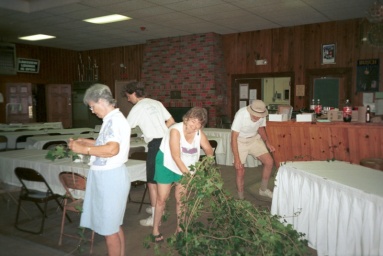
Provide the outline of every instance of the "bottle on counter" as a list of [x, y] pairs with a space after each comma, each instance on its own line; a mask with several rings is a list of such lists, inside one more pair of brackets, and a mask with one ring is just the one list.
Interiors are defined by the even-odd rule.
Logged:
[[310, 112], [314, 113], [315, 111], [315, 99], [312, 99], [312, 101], [310, 107]]
[[371, 116], [370, 107], [371, 106], [367, 105], [366, 110], [366, 122], [369, 123], [371, 122]]
[[347, 99], [345, 104], [343, 108], [343, 121], [346, 122], [351, 122], [352, 116], [352, 107], [350, 102], [349, 99]]
[[319, 117], [322, 113], [322, 106], [320, 102], [320, 99], [317, 100], [317, 105], [315, 107], [315, 112], [317, 117]]

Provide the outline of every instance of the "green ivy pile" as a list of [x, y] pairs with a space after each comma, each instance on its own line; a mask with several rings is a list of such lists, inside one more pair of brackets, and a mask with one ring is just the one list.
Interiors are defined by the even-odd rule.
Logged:
[[54, 148], [49, 150], [46, 155], [45, 158], [51, 160], [51, 161], [55, 161], [57, 159], [67, 158], [71, 158], [72, 160], [73, 161], [77, 159], [80, 159], [79, 155], [63, 145], [59, 145]]
[[[182, 198], [184, 204], [181, 225], [183, 231], [167, 239], [163, 245], [156, 244], [155, 251], [157, 255], [238, 255], [244, 256], [265, 255], [309, 255], [308, 242], [304, 238], [304, 234], [298, 232], [289, 224], [281, 222], [280, 216], [271, 215], [269, 211], [258, 209], [248, 201], [234, 199], [228, 192], [223, 189], [223, 180], [215, 163], [213, 157], [206, 157], [192, 167], [197, 173], [192, 176], [184, 176], [180, 182], [187, 188], [187, 192]], [[149, 248], [149, 239], [143, 245]]]

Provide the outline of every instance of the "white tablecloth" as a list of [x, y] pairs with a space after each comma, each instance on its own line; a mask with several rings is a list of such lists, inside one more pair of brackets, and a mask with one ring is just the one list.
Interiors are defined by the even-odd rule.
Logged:
[[94, 132], [94, 129], [90, 128], [71, 128], [69, 129], [56, 129], [36, 130], [21, 131], [7, 132], [0, 132], [0, 135], [6, 136], [8, 141], [7, 144], [7, 148], [10, 149], [15, 149], [16, 147], [16, 141], [18, 137], [25, 135], [42, 135], [52, 133], [66, 134], [79, 135], [79, 134], [88, 132], [90, 133]]
[[38, 135], [27, 138], [27, 140], [25, 144], [25, 149], [43, 149], [43, 147], [46, 143], [54, 141], [68, 141], [69, 138], [74, 138], [72, 137], [81, 138], [95, 138], [99, 135], [95, 134], [90, 134], [92, 133], [88, 134], [84, 134], [74, 135], [69, 134], [63, 135]]
[[[218, 141], [218, 145], [219, 149], [217, 147], [216, 155], [217, 163], [223, 165], [227, 165], [232, 166], [233, 164], [233, 160], [234, 160], [231, 147], [231, 130], [229, 129], [213, 128], [204, 128], [203, 131], [207, 136], [210, 140], [210, 138], [217, 138], [217, 137], [221, 139], [221, 141]], [[245, 167], [255, 167], [262, 163], [258, 161], [259, 160], [253, 158], [252, 156], [248, 156], [246, 160]]]
[[63, 129], [63, 127], [62, 122], [49, 122], [47, 123], [29, 123], [21, 124], [23, 123], [7, 124], [0, 124], [0, 130], [3, 131], [15, 131], [20, 129], [31, 130], [50, 129]]
[[[0, 180], [7, 184], [18, 186], [20, 186], [20, 183], [13, 170], [17, 167], [26, 167], [34, 169], [43, 175], [54, 192], [60, 194], [64, 194], [65, 190], [59, 180], [58, 174], [63, 171], [71, 171], [87, 176], [90, 167], [86, 164], [73, 162], [67, 158], [53, 161], [45, 159], [45, 155], [49, 151], [45, 150], [35, 150], [19, 150], [0, 152]], [[126, 164], [132, 181], [140, 180], [141, 181], [146, 181], [146, 162], [144, 161], [129, 159]], [[33, 189], [44, 191], [44, 188], [36, 187]]]
[[354, 165], [344, 162], [309, 161], [311, 162], [293, 162], [280, 166], [277, 174], [271, 212], [272, 214], [281, 216], [298, 231], [306, 234], [310, 247], [316, 249], [319, 256], [324, 255], [383, 255], [383, 172], [358, 165]]

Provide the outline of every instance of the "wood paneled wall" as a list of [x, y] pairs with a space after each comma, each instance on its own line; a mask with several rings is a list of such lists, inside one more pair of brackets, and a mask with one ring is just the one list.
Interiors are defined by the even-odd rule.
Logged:
[[[231, 88], [231, 76], [241, 74], [257, 74], [270, 73], [293, 72], [295, 76], [294, 86], [298, 84], [305, 84], [306, 97], [297, 97], [293, 95], [293, 105], [296, 110], [309, 105], [309, 98], [308, 94], [309, 90], [306, 77], [306, 71], [316, 69], [327, 69], [332, 70], [340, 68], [352, 68], [352, 76], [351, 83], [347, 85], [352, 93], [350, 100], [354, 105], [358, 105], [362, 104], [362, 93], [354, 93], [356, 90], [356, 70], [357, 60], [362, 59], [382, 59], [383, 55], [383, 51], [360, 40], [368, 29], [369, 25], [364, 21], [360, 19], [349, 20], [291, 27], [224, 35], [223, 34], [225, 62], [226, 66], [228, 87]], [[336, 64], [332, 64], [322, 65], [321, 58], [321, 54], [322, 44], [336, 43]], [[259, 66], [255, 65], [254, 59], [267, 59], [267, 65]], [[382, 81], [379, 81], [380, 91], [383, 91]], [[227, 111], [230, 112], [231, 106], [227, 105]], [[228, 90], [228, 98], [230, 98], [231, 90]], [[380, 70], [381, 75], [383, 71], [382, 64]], [[295, 91], [293, 87], [292, 92]]]
[[[87, 62], [88, 57], [95, 59], [99, 68], [99, 78], [100, 82], [107, 85], [111, 87], [112, 93], [114, 90], [114, 84], [116, 80], [140, 80], [142, 71], [143, 61], [144, 45], [140, 45], [128, 46], [117, 47], [113, 48], [101, 49], [79, 52], [78, 54], [81, 54], [83, 61]], [[76, 66], [79, 62], [79, 56], [76, 59]], [[76, 75], [75, 79], [78, 80], [78, 75]]]
[[[227, 108], [226, 112], [232, 115], [230, 102], [231, 94], [231, 76], [241, 74], [275, 74], [283, 72], [296, 74], [293, 86], [300, 84], [306, 84], [306, 97], [293, 97], [293, 108], [297, 109], [307, 106], [309, 102], [307, 79], [307, 70], [324, 69], [352, 68], [352, 77], [350, 85], [352, 95], [351, 102], [355, 105], [360, 105], [362, 101], [362, 93], [355, 93], [356, 83], [356, 64], [358, 59], [371, 59], [375, 58], [382, 59], [383, 51], [371, 46], [367, 43], [360, 40], [368, 28], [368, 24], [360, 19], [348, 20], [299, 26], [231, 34], [222, 36], [225, 62], [227, 86]], [[122, 80], [140, 79], [142, 70], [144, 45], [127, 46], [78, 52], [68, 50], [17, 44], [17, 57], [40, 59], [40, 74], [19, 73], [14, 76], [0, 76], [0, 90], [5, 96], [5, 82], [28, 82], [37, 84], [58, 83], [72, 83], [78, 80], [77, 66], [79, 62], [79, 53], [85, 61], [89, 57], [96, 60], [99, 67], [99, 73], [100, 81], [114, 88], [114, 80]], [[329, 43], [336, 43], [336, 64], [322, 65], [321, 60], [321, 45]], [[254, 62], [256, 58], [267, 59], [269, 64], [262, 66], [256, 66]], [[5, 104], [0, 104], [0, 122], [4, 122]], [[383, 91], [382, 80], [379, 84], [380, 91]], [[380, 75], [383, 71], [383, 65], [380, 65]], [[121, 68], [121, 64], [127, 68]]]
[[[22, 83], [26, 82], [30, 83], [43, 85], [48, 84], [72, 84], [79, 80], [78, 73], [79, 55], [81, 54], [83, 62], [87, 63], [88, 56], [96, 60], [99, 67], [99, 74], [100, 82], [109, 85], [112, 91], [114, 90], [114, 84], [115, 80], [126, 79], [139, 79], [141, 76], [141, 71], [144, 45], [126, 46], [80, 52], [62, 49], [34, 46], [30, 45], [16, 44], [16, 54], [17, 58], [28, 58], [40, 60], [40, 71], [38, 74], [26, 73], [17, 73], [17, 75], [0, 75], [0, 92], [6, 97], [5, 83]], [[4, 103], [0, 103], [0, 124], [5, 122], [5, 105], [6, 99]], [[123, 68], [119, 67], [122, 63], [125, 67]]]
[[7, 100], [6, 97], [6, 83], [28, 83], [45, 85], [43, 84], [72, 84], [75, 73], [75, 68], [76, 52], [69, 50], [45, 47], [20, 44], [16, 44], [16, 58], [23, 58], [36, 59], [40, 60], [40, 68], [39, 73], [18, 73], [15, 75], [0, 75], [0, 91], [4, 96], [4, 103], [0, 103], [0, 123], [5, 123], [5, 109]]

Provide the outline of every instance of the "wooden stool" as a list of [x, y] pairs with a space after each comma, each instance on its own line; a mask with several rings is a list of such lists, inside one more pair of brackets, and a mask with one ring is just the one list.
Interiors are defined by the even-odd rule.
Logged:
[[374, 169], [380, 170], [383, 171], [383, 158], [365, 158], [360, 161], [360, 165]]

